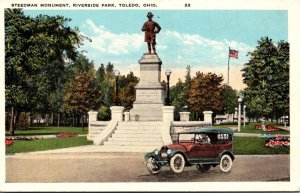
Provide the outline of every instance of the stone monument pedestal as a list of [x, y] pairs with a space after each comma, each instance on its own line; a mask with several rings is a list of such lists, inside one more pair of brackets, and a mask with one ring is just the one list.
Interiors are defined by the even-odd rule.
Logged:
[[164, 88], [161, 83], [161, 66], [162, 62], [159, 57], [155, 54], [144, 54], [139, 62], [140, 66], [140, 80], [137, 86], [135, 87], [136, 91], [136, 100], [133, 104], [133, 108], [130, 111], [130, 121], [162, 121], [163, 116], [162, 112], [162, 108], [164, 104]]

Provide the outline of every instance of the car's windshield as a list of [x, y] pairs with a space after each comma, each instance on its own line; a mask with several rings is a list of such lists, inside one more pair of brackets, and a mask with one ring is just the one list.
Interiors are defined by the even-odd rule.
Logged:
[[181, 143], [183, 143], [194, 142], [195, 134], [179, 134], [178, 138], [178, 142]]

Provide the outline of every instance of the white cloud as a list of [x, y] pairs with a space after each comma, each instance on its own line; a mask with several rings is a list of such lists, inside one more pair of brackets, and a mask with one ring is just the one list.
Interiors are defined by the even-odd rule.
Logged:
[[228, 47], [239, 51], [239, 59], [230, 59], [230, 67], [241, 66], [248, 61], [249, 57], [246, 56], [248, 52], [253, 50], [254, 48], [242, 42], [236, 42], [238, 41], [223, 39], [225, 40], [216, 40], [204, 37], [199, 34], [194, 34], [180, 33], [176, 31], [166, 30], [165, 31], [161, 31], [161, 33], [157, 35], [157, 51], [159, 55], [163, 61], [163, 64], [169, 64], [169, 68], [184, 68], [188, 65], [195, 66], [200, 66], [203, 68], [210, 68], [216, 66], [223, 67], [227, 69], [228, 55]]
[[91, 47], [101, 52], [103, 52], [107, 54], [116, 55], [129, 54], [131, 49], [132, 50], [134, 51], [140, 48], [143, 44], [143, 34], [134, 34], [122, 33], [118, 34], [110, 32], [110, 31], [103, 26], [96, 26], [93, 21], [89, 20], [86, 20], [85, 24], [88, 28], [94, 32], [94, 35], [90, 36], [92, 40]]

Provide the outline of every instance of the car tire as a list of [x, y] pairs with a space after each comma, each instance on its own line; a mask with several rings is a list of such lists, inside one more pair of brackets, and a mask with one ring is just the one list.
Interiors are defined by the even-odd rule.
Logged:
[[223, 154], [225, 155], [222, 155], [220, 162], [219, 167], [222, 172], [226, 173], [230, 171], [233, 164], [232, 159], [228, 154]]
[[196, 166], [199, 171], [203, 172], [207, 172], [211, 167], [211, 165], [207, 164], [197, 164]]
[[178, 154], [176, 154], [171, 158], [170, 163], [171, 170], [175, 173], [181, 173], [183, 170], [185, 166], [185, 160], [183, 156], [184, 155]]
[[146, 166], [148, 170], [151, 174], [158, 174], [161, 170], [161, 166], [155, 163], [155, 159], [152, 157], [151, 157], [147, 159]]

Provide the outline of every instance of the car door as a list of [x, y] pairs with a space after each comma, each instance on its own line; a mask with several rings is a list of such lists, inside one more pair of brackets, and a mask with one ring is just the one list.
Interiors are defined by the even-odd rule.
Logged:
[[209, 143], [202, 143], [200, 139], [201, 139], [200, 137], [196, 135], [195, 144], [194, 142], [193, 146], [187, 154], [188, 157], [193, 160], [202, 159], [213, 158], [214, 156], [214, 151], [213, 149], [214, 147], [215, 146]]

